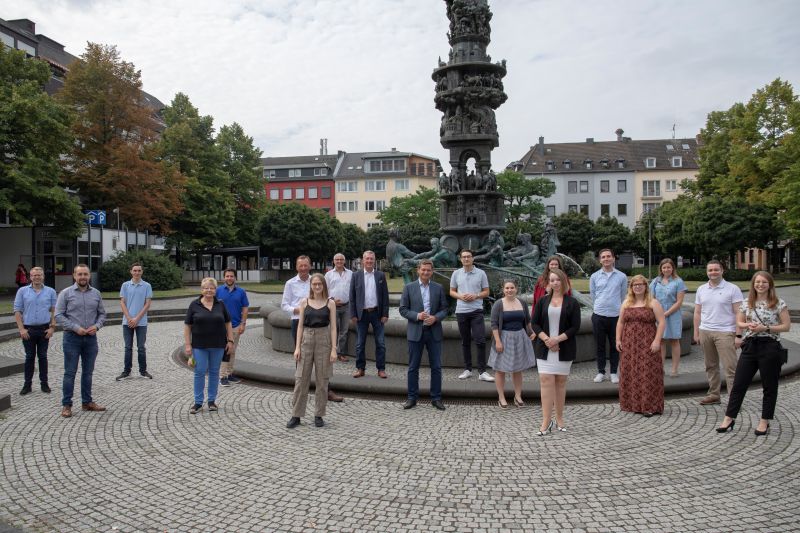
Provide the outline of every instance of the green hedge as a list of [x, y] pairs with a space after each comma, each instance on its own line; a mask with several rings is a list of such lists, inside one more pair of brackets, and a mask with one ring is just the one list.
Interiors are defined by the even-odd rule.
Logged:
[[169, 290], [182, 287], [182, 270], [166, 256], [151, 251], [135, 250], [119, 254], [102, 264], [99, 273], [101, 289], [105, 291], [111, 291], [119, 289], [124, 282], [131, 279], [130, 270], [130, 265], [135, 262], [141, 263], [143, 268], [143, 279], [151, 284], [154, 290]]
[[[685, 281], [708, 281], [705, 267], [700, 268], [695, 267], [693, 268], [678, 268], [678, 275]], [[739, 269], [725, 270], [723, 278], [729, 281], [749, 281], [756, 271]], [[646, 277], [648, 276], [648, 267], [635, 267], [629, 272], [625, 272], [629, 275], [633, 275], [640, 274]], [[656, 276], [658, 272], [658, 266], [654, 264], [652, 270], [653, 276]]]

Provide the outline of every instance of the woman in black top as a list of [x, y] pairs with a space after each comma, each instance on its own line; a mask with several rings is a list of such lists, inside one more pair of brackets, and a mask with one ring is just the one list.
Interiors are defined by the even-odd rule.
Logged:
[[316, 273], [310, 277], [310, 292], [309, 297], [301, 301], [296, 344], [294, 355], [296, 366], [292, 416], [287, 424], [288, 429], [296, 427], [305, 414], [312, 367], [315, 372], [315, 427], [324, 427], [323, 415], [325, 415], [328, 396], [328, 381], [332, 374], [332, 364], [337, 358], [336, 347], [336, 309], [335, 302], [329, 299], [326, 281], [322, 274]]
[[233, 333], [231, 319], [223, 302], [216, 298], [217, 281], [211, 277], [201, 280], [201, 297], [191, 302], [187, 311], [184, 330], [185, 354], [193, 357], [195, 363], [194, 370], [194, 403], [189, 412], [194, 414], [201, 410], [204, 398], [205, 377], [208, 372], [208, 403], [209, 411], [217, 411], [216, 398], [219, 385], [220, 367], [225, 350], [233, 348]]

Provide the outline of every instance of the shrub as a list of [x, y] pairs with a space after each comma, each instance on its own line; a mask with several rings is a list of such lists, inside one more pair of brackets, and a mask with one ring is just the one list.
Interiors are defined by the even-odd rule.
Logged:
[[596, 258], [593, 252], [587, 250], [582, 257], [580, 263], [581, 267], [587, 275], [590, 275], [601, 268], [600, 262]]
[[130, 265], [135, 262], [141, 263], [144, 271], [143, 279], [151, 284], [154, 290], [168, 290], [182, 287], [182, 270], [166, 256], [147, 250], [134, 250], [128, 252], [120, 253], [109, 260], [103, 263], [99, 271], [99, 277], [102, 290], [110, 291], [119, 289], [124, 282], [130, 280]]

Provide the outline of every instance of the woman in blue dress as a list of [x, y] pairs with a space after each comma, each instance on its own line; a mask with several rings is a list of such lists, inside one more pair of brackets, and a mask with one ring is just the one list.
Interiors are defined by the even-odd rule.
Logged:
[[674, 262], [669, 258], [663, 258], [658, 266], [660, 275], [652, 280], [650, 288], [651, 293], [658, 301], [664, 310], [666, 321], [663, 337], [664, 341], [661, 346], [662, 364], [666, 362], [667, 349], [671, 348], [672, 364], [671, 377], [677, 377], [681, 354], [680, 341], [682, 333], [682, 319], [681, 308], [687, 288], [684, 282], [677, 274]]

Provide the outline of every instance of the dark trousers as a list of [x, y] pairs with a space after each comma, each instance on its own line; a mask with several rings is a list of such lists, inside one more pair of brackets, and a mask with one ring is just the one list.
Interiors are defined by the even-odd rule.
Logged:
[[39, 368], [39, 377], [41, 384], [48, 384], [48, 366], [47, 353], [49, 344], [49, 340], [46, 336], [48, 324], [35, 326], [25, 326], [29, 335], [29, 339], [22, 341], [25, 352], [24, 373], [24, 386], [31, 386], [35, 368], [36, 359], [38, 358]]
[[605, 374], [606, 358], [606, 342], [608, 342], [610, 359], [610, 374], [617, 374], [619, 359], [619, 353], [616, 348], [616, 328], [619, 317], [609, 317], [596, 314], [592, 314], [593, 335], [596, 343], [596, 356], [598, 373]]
[[437, 341], [433, 339], [432, 331], [430, 327], [424, 327], [420, 341], [408, 341], [409, 359], [409, 363], [407, 380], [408, 394], [408, 399], [412, 400], [416, 400], [418, 396], [419, 369], [421, 362], [423, 348], [427, 349], [431, 373], [430, 396], [432, 401], [441, 399], [442, 375], [441, 359], [442, 341]]
[[132, 366], [132, 358], [133, 338], [135, 333], [136, 338], [139, 373], [145, 372], [147, 368], [146, 357], [146, 344], [147, 326], [138, 326], [133, 329], [123, 324], [124, 354], [124, 371], [130, 373]]
[[361, 319], [357, 321], [356, 367], [361, 370], [366, 370], [366, 360], [365, 347], [368, 330], [371, 324], [375, 343], [375, 354], [376, 366], [378, 370], [385, 370], [385, 348], [384, 325], [381, 321], [381, 315], [380, 310], [376, 309], [372, 311], [363, 310]]
[[79, 335], [68, 330], [63, 336], [64, 368], [64, 374], [62, 388], [63, 395], [62, 406], [72, 406], [72, 399], [79, 360], [81, 364], [81, 400], [84, 405], [92, 402], [92, 384], [93, 372], [98, 351], [97, 339], [95, 335]]
[[464, 369], [472, 371], [472, 364], [471, 345], [473, 341], [476, 344], [478, 372], [483, 373], [486, 369], [486, 337], [484, 317], [482, 310], [477, 310], [467, 313], [457, 313], [456, 316], [461, 340], [462, 352], [464, 363]]
[[747, 339], [737, 363], [733, 385], [729, 395], [729, 399], [725, 415], [735, 419], [739, 412], [748, 387], [751, 383], [756, 371], [760, 371], [763, 393], [761, 418], [768, 420], [773, 419], [777, 399], [779, 378], [781, 365], [777, 349], [780, 345], [771, 338], [761, 337]]

